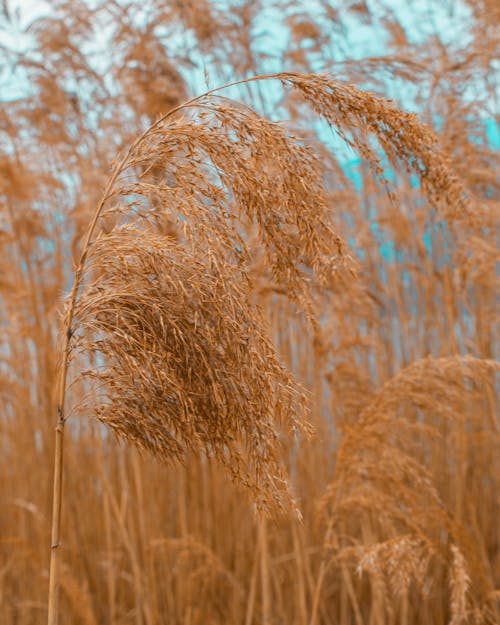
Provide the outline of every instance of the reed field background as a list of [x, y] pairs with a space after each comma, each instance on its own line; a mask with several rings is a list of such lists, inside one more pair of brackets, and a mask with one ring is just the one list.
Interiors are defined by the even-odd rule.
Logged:
[[[0, 625], [133, 625], [492, 625], [500, 623], [500, 468], [497, 276], [498, 271], [500, 6], [493, 0], [398, 1], [172, 0], [0, 1]], [[60, 537], [52, 528], [55, 426], [64, 442]]]

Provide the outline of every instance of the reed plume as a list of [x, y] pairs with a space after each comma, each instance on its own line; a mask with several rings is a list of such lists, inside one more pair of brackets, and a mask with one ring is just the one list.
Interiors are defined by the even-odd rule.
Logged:
[[81, 375], [96, 384], [93, 409], [97, 417], [117, 434], [167, 462], [183, 461], [189, 451], [205, 451], [219, 460], [236, 480], [252, 488], [256, 501], [270, 509], [273, 503], [286, 506], [287, 492], [286, 480], [277, 454], [278, 438], [276, 423], [287, 423], [296, 431], [303, 429], [304, 399], [292, 377], [281, 364], [265, 330], [262, 315], [251, 299], [251, 294], [241, 275], [221, 257], [208, 250], [192, 249], [166, 235], [122, 225], [95, 240], [89, 258], [87, 272], [96, 279], [88, 280], [75, 313], [75, 357], [86, 357], [95, 366]]
[[[318, 162], [311, 151], [280, 124], [268, 121], [247, 107], [220, 97], [215, 89], [169, 111], [140, 136], [121, 158], [93, 215], [82, 248], [64, 323], [65, 341], [59, 386], [49, 623], [56, 619], [55, 584], [61, 501], [62, 449], [68, 367], [75, 360], [80, 368], [73, 383], [95, 379], [100, 383], [92, 394], [91, 412], [119, 435], [167, 461], [181, 459], [188, 449], [213, 454], [237, 480], [251, 488], [260, 504], [291, 502], [280, 463], [277, 422], [284, 420], [295, 429], [307, 430], [302, 393], [273, 350], [261, 312], [252, 300], [251, 254], [246, 240], [249, 227], [257, 230], [270, 280], [319, 328], [314, 312], [315, 293], [333, 288], [339, 275], [353, 268], [341, 238], [335, 233]], [[422, 188], [435, 204], [442, 195], [447, 208], [460, 212], [468, 207], [463, 190], [448, 169], [446, 161], [435, 148], [435, 139], [430, 131], [389, 102], [325, 77], [285, 73], [243, 80], [233, 84], [273, 78], [292, 88], [370, 162], [377, 176], [384, 175], [370, 140], [376, 139], [394, 165], [401, 161], [420, 178]], [[87, 359], [94, 365], [89, 371], [81, 366]]]
[[[331, 564], [340, 570], [347, 565], [358, 572], [357, 594], [361, 596], [364, 574], [368, 577], [373, 610], [382, 619], [388, 618], [396, 606], [402, 618], [409, 618], [409, 605], [414, 619], [422, 618], [428, 602], [431, 613], [439, 607], [449, 614], [449, 623], [496, 623], [494, 576], [485, 558], [478, 556], [495, 548], [482, 533], [474, 505], [468, 505], [471, 491], [480, 489], [483, 498], [498, 512], [498, 499], [495, 494], [500, 486], [498, 464], [500, 439], [491, 401], [493, 385], [500, 366], [493, 360], [457, 356], [441, 358], [427, 358], [414, 362], [385, 384], [363, 410], [357, 422], [347, 428], [338, 452], [335, 475], [323, 500], [324, 509], [330, 519], [327, 542], [333, 554]], [[449, 593], [439, 599], [436, 590], [449, 584]], [[446, 445], [448, 465], [444, 467], [440, 460]], [[453, 498], [450, 498], [448, 483], [454, 481]], [[467, 473], [461, 473], [459, 467], [469, 466]], [[351, 596], [354, 612], [359, 610]]]

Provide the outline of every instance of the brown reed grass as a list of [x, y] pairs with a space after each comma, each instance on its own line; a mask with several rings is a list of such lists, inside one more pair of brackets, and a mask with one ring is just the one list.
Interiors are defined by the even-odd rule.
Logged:
[[[221, 84], [233, 76], [268, 73], [270, 62], [292, 71], [281, 76], [288, 85], [275, 112], [276, 94], [255, 81], [235, 87], [237, 96], [263, 114], [292, 120], [275, 126], [246, 106], [213, 95], [165, 121], [131, 156], [111, 187], [90, 245], [76, 302], [79, 316], [72, 329], [65, 443], [64, 538], [60, 551], [60, 622], [123, 625], [381, 624], [441, 625], [498, 621], [499, 554], [497, 378], [496, 231], [499, 186], [494, 174], [498, 159], [485, 123], [495, 118], [496, 9], [490, 1], [450, 5], [435, 26], [423, 3], [413, 3], [412, 33], [386, 3], [322, 3], [318, 13], [281, 3], [241, 2], [228, 13], [209, 3], [88, 3], [63, 0], [53, 4], [56, 18], [35, 21], [26, 49], [2, 40], [1, 79], [15, 77], [17, 97], [0, 106], [0, 613], [6, 625], [35, 625], [46, 617], [51, 493], [39, 470], [52, 464], [56, 340], [61, 293], [67, 291], [71, 262], [78, 265], [85, 233], [106, 182], [110, 161], [163, 112], [185, 100], [189, 88], [180, 79], [194, 63], [207, 64], [206, 81]], [[112, 421], [111, 402], [130, 420], [133, 400], [142, 411], [141, 397], [157, 410], [150, 426], [155, 433], [187, 410], [226, 409], [225, 392], [243, 399], [264, 432], [264, 447], [246, 446], [255, 430], [235, 431], [229, 456], [216, 431], [184, 420], [176, 438], [165, 441], [184, 457], [184, 463], [156, 463], [115, 442], [90, 414]], [[283, 409], [283, 424], [266, 421], [276, 406], [259, 413], [233, 367], [209, 386], [217, 390], [202, 403], [199, 389], [212, 370], [184, 338], [196, 316], [196, 336], [219, 366], [227, 356], [274, 372], [276, 385], [257, 371], [252, 379], [263, 399], [267, 387]], [[343, 153], [325, 148], [308, 109], [316, 105], [363, 156], [354, 185], [344, 171]], [[302, 524], [287, 514], [260, 521], [253, 516], [251, 500], [227, 479], [239, 457], [241, 479], [271, 507], [294, 497], [304, 517]], [[347, 37], [352, 22], [387, 42], [385, 54], [362, 59]], [[271, 16], [291, 31], [288, 49], [269, 61], [261, 24]], [[179, 334], [164, 332], [160, 319], [171, 318], [155, 300], [158, 286], [167, 287], [171, 308], [179, 313]], [[109, 33], [106, 78], [94, 70], [95, 32]], [[203, 319], [192, 306], [195, 289], [210, 297], [225, 296], [234, 308], [203, 307]], [[316, 432], [315, 438], [284, 436], [305, 408]], [[387, 100], [366, 94], [366, 88], [396, 99], [436, 129], [429, 132]], [[131, 355], [143, 342], [154, 353], [137, 358], [157, 383], [133, 375]], [[145, 262], [131, 236], [148, 248], [147, 267], [168, 268], [174, 279], [153, 271], [143, 284], [138, 273]], [[132, 288], [145, 299], [146, 326], [142, 326], [128, 297]], [[242, 318], [253, 326], [249, 342], [264, 352], [249, 354], [240, 344]], [[186, 401], [175, 403], [163, 383], [182, 377]], [[1, 28], [17, 33], [15, 11], [0, 2]], [[179, 350], [168, 372], [157, 357], [159, 348]], [[111, 374], [133, 387], [134, 395], [109, 387]], [[212, 327], [227, 337], [225, 354], [213, 344]], [[105, 310], [99, 280], [116, 291]], [[247, 183], [265, 191], [263, 197], [246, 194], [237, 167]], [[404, 169], [423, 175], [422, 195]], [[314, 225], [303, 219], [302, 201], [313, 209]], [[337, 80], [299, 76], [321, 69]], [[296, 186], [296, 169], [310, 181], [308, 190]], [[119, 237], [123, 255], [117, 259], [109, 246]], [[189, 427], [196, 433], [201, 455], [190, 446]], [[384, 180], [387, 165], [380, 144], [392, 158], [389, 180]], [[195, 357], [197, 374], [189, 381], [189, 359]], [[120, 282], [119, 269], [128, 271], [130, 282]], [[114, 327], [116, 313], [129, 334]], [[262, 467], [265, 445], [272, 464]]]
[[[287, 485], [276, 454], [278, 434], [272, 423], [285, 415], [295, 428], [304, 420], [292, 378], [282, 370], [262, 329], [263, 323], [250, 299], [250, 278], [245, 270], [249, 255], [238, 222], [256, 224], [273, 281], [312, 316], [309, 271], [320, 287], [328, 287], [344, 262], [343, 245], [328, 223], [323, 187], [311, 153], [275, 124], [216, 95], [219, 87], [169, 111], [138, 138], [118, 164], [91, 219], [82, 248], [64, 324], [65, 337], [58, 393], [58, 424], [56, 430], [52, 548], [49, 600], [49, 625], [55, 624], [57, 611], [57, 553], [59, 542], [67, 374], [75, 340], [93, 362], [105, 361], [100, 371], [91, 370], [85, 377], [99, 380], [95, 415], [118, 434], [167, 461], [182, 458], [186, 450], [209, 450], [229, 469], [234, 478], [249, 486], [263, 503]], [[293, 88], [368, 161], [380, 177], [383, 171], [366, 135], [371, 131], [395, 167], [401, 160], [418, 175], [431, 202], [443, 201], [458, 210], [466, 205], [461, 186], [451, 174], [444, 159], [434, 150], [436, 140], [430, 131], [386, 101], [325, 77], [286, 73], [252, 78], [241, 82], [276, 79]], [[117, 221], [140, 219], [169, 224], [170, 233], [162, 237], [129, 228], [116, 228]], [[198, 110], [198, 119], [170, 122], [173, 113], [193, 108]], [[118, 196], [132, 198], [127, 205], [104, 210], [107, 201]], [[86, 267], [92, 268], [97, 280], [88, 295], [85, 289]], [[100, 220], [105, 215], [107, 235], [99, 234]], [[242, 439], [248, 452], [244, 456], [238, 447]]]
[[[475, 475], [467, 476], [468, 488], [479, 488], [494, 506], [498, 487], [499, 429], [488, 401], [499, 365], [494, 361], [469, 357], [449, 357], [440, 359], [428, 358], [413, 363], [384, 385], [362, 412], [356, 424], [348, 428], [338, 452], [334, 479], [327, 491], [323, 503], [332, 519], [328, 537], [336, 567], [348, 562], [357, 568], [360, 577], [367, 573], [373, 596], [380, 595], [378, 608], [385, 620], [404, 597], [418, 614], [417, 605], [435, 601], [433, 590], [443, 586], [443, 576], [448, 576], [450, 623], [474, 622], [495, 623], [497, 619], [495, 603], [491, 598], [496, 585], [486, 559], [478, 555], [491, 549], [474, 523], [475, 511], [467, 506], [468, 491], [457, 475], [460, 465], [477, 468], [481, 454], [487, 454], [490, 464], [481, 468], [480, 483], [475, 483]], [[433, 471], [433, 459], [447, 445], [448, 466], [438, 465], [439, 474]], [[447, 488], [447, 481], [456, 481], [452, 497]]]

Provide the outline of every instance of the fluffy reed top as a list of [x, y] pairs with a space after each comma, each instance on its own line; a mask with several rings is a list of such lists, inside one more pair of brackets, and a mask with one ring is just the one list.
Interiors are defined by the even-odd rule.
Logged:
[[[306, 421], [302, 392], [280, 364], [267, 336], [266, 325], [252, 298], [251, 255], [247, 233], [256, 231], [270, 280], [315, 322], [313, 294], [332, 285], [335, 277], [353, 268], [341, 238], [334, 231], [318, 158], [282, 125], [268, 121], [247, 107], [214, 94], [215, 90], [186, 103], [155, 122], [132, 146], [116, 168], [105, 200], [95, 212], [93, 224], [100, 223], [100, 235], [84, 247], [77, 275], [75, 295], [67, 325], [77, 351], [94, 365], [84, 376], [98, 378], [101, 384], [94, 398], [95, 415], [120, 435], [166, 460], [180, 459], [187, 450], [203, 450], [216, 456], [237, 479], [252, 489], [263, 506], [272, 500], [282, 505], [288, 494], [280, 464], [277, 422], [286, 421], [296, 430]], [[414, 118], [387, 101], [322, 76], [283, 74], [271, 76], [294, 90], [372, 164], [377, 175], [383, 175], [376, 152], [370, 144], [374, 137], [392, 162], [402, 161], [421, 178], [423, 189], [434, 202], [442, 194], [455, 207], [465, 206], [461, 190], [436, 148], [434, 136]]]
[[[357, 423], [349, 427], [339, 449], [335, 476], [322, 503], [330, 509], [332, 546], [336, 563], [354, 561], [359, 573], [368, 572], [388, 592], [401, 596], [412, 586], [425, 597], [429, 586], [440, 587], [443, 583], [430, 577], [430, 569], [437, 576], [448, 570], [450, 622], [454, 625], [464, 622], [468, 612], [475, 615], [471, 622], [495, 623], [492, 595], [495, 587], [491, 571], [480, 556], [479, 536], [467, 529], [466, 517], [476, 513], [464, 504], [468, 493], [457, 491], [452, 500], [445, 498], [448, 482], [456, 479], [457, 465], [470, 462], [472, 479], [474, 465], [480, 465], [478, 486], [499, 510], [495, 496], [499, 489], [498, 454], [499, 444], [498, 427], [487, 407], [493, 396], [493, 384], [500, 365], [493, 360], [458, 357], [427, 358], [413, 363], [385, 384], [362, 412]], [[433, 471], [430, 458], [442, 454], [445, 444], [449, 467], [439, 466], [439, 475]], [[364, 530], [369, 519], [372, 533], [367, 545]], [[430, 567], [431, 560], [440, 566]]]
[[251, 488], [258, 503], [266, 507], [270, 494], [280, 506], [288, 496], [285, 479], [278, 459], [276, 422], [287, 422], [296, 430], [301, 428], [303, 400], [291, 377], [281, 365], [263, 329], [264, 323], [239, 275], [225, 260], [207, 252], [196, 253], [171, 238], [125, 226], [117, 228], [94, 243], [89, 268], [94, 276], [80, 300], [76, 321], [79, 329], [76, 344], [94, 364], [83, 375], [98, 381], [95, 410], [98, 418], [123, 438], [167, 461], [182, 460], [187, 451], [205, 450], [227, 467], [234, 478]]

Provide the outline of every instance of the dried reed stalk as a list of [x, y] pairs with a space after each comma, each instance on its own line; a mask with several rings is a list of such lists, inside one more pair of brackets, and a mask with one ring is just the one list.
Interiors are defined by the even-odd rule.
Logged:
[[390, 102], [324, 76], [281, 73], [243, 80], [212, 90], [172, 109], [144, 132], [117, 163], [84, 237], [64, 320], [63, 341], [58, 390], [48, 624], [56, 624], [64, 434], [69, 365], [72, 359], [87, 359], [96, 364], [90, 371], [82, 370], [77, 380], [97, 379], [93, 413], [118, 434], [167, 461], [181, 459], [187, 450], [203, 450], [218, 457], [237, 481], [248, 486], [262, 507], [289, 505], [293, 501], [279, 460], [277, 420], [307, 431], [303, 394], [279, 360], [269, 340], [262, 314], [252, 299], [251, 257], [244, 232], [250, 223], [257, 228], [271, 282], [314, 319], [313, 303], [315, 291], [331, 287], [340, 273], [353, 266], [331, 224], [332, 217], [314, 153], [278, 124], [271, 123], [243, 105], [218, 97], [216, 92], [228, 86], [273, 78], [292, 88], [348, 142], [370, 162], [377, 176], [384, 175], [371, 139], [375, 138], [393, 164], [403, 164], [418, 176], [430, 201], [460, 216], [468, 207], [464, 192], [437, 149], [435, 136], [412, 116], [401, 111]]

